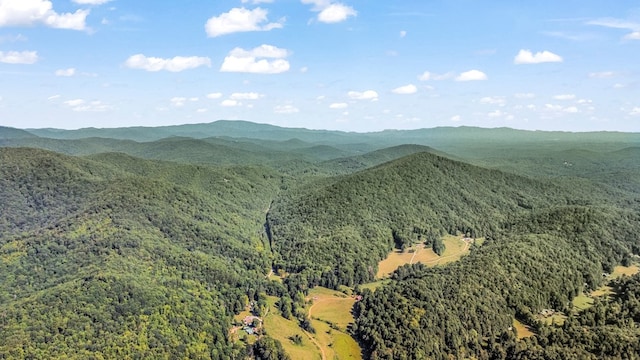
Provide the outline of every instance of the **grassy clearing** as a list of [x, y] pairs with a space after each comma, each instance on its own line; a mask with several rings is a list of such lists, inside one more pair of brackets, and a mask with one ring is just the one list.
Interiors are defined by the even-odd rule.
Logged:
[[593, 298], [584, 294], [580, 294], [573, 299], [572, 302], [574, 309], [581, 311], [593, 306], [594, 300]]
[[515, 319], [513, 321], [513, 326], [516, 330], [517, 335], [518, 339], [522, 339], [530, 337], [535, 335], [536, 334], [532, 331], [531, 331], [530, 327], [526, 325]]
[[[321, 359], [320, 351], [311, 341], [298, 325], [297, 320], [289, 320], [282, 317], [275, 306], [279, 298], [268, 296], [269, 312], [264, 318], [264, 327], [268, 335], [281, 342], [286, 352], [293, 359]], [[300, 335], [302, 338], [302, 345], [295, 345], [289, 338], [295, 335]]]
[[361, 350], [358, 344], [347, 332], [347, 328], [354, 320], [353, 316], [351, 312], [355, 299], [340, 292], [321, 287], [316, 287], [309, 292], [308, 300], [312, 300], [311, 305], [308, 309], [309, 316], [312, 320], [312, 324], [316, 330], [315, 338], [323, 349], [327, 359], [361, 359]]
[[[459, 260], [463, 256], [468, 254], [470, 244], [462, 238], [458, 236], [448, 235], [442, 238], [445, 245], [445, 250], [442, 256], [438, 256], [431, 248], [425, 248], [423, 244], [416, 244], [409, 248], [404, 252], [397, 250], [392, 251], [387, 257], [378, 264], [379, 269], [377, 275], [378, 278], [385, 278], [399, 267], [406, 264], [418, 263], [422, 263], [428, 266], [433, 266], [440, 265]], [[481, 245], [484, 239], [476, 239], [477, 244]]]
[[360, 284], [360, 288], [364, 289], [368, 289], [372, 291], [374, 291], [378, 288], [390, 282], [390, 280], [388, 279], [383, 279], [385, 280], [380, 280], [373, 282], [361, 285]]
[[623, 275], [630, 276], [634, 275], [640, 272], [640, 268], [636, 265], [632, 265], [627, 267], [623, 266], [616, 266], [611, 276], [615, 278], [623, 276]]
[[594, 297], [610, 296], [614, 294], [613, 288], [609, 286], [605, 285], [591, 292], [591, 296]]

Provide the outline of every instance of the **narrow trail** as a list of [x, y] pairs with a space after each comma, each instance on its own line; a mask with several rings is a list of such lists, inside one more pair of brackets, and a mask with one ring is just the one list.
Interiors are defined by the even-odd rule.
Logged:
[[323, 348], [312, 335], [308, 332], [304, 330], [302, 330], [305, 334], [309, 338], [311, 342], [313, 342], [316, 347], [320, 350], [322, 360], [326, 360], [327, 358]]
[[415, 257], [420, 250], [424, 248], [424, 245], [420, 244], [421, 245], [417, 245], [412, 257], [409, 263], [409, 264], [413, 264]]
[[[323, 299], [318, 299], [314, 301], [314, 303], [310, 306], [308, 310], [308, 314], [307, 314], [310, 320], [312, 319], [312, 314], [311, 312], [314, 306], [320, 302], [335, 301], [345, 301], [354, 300], [350, 298], [321, 298]], [[323, 348], [311, 334], [306, 331], [302, 330], [316, 346], [320, 349], [322, 357], [323, 360], [326, 360], [326, 355]]]

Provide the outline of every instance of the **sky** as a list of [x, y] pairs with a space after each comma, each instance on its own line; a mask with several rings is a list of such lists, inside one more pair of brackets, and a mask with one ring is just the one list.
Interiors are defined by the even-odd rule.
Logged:
[[640, 132], [640, 4], [634, 0], [540, 0], [532, 1], [494, 0], [189, 0], [174, 1], [104, 0], [0, 0], [0, 125], [21, 128], [60, 128], [157, 126], [230, 120], [244, 120], [281, 126], [364, 132], [388, 129], [410, 129], [443, 126], [506, 127], [535, 130]]

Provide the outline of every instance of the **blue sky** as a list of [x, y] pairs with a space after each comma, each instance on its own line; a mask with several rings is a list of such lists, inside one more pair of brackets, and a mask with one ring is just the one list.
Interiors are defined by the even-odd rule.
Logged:
[[627, 0], [606, 1], [406, 0], [237, 0], [233, 1], [35, 0], [0, 0], [0, 125], [22, 128], [61, 128], [147, 126], [210, 122], [221, 119], [240, 119], [283, 126], [361, 131], [455, 126], [508, 127], [524, 129], [583, 131], [604, 130], [640, 132], [640, 4]]

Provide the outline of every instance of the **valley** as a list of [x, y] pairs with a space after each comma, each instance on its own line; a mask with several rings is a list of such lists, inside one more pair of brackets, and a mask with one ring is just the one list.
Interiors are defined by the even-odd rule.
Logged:
[[549, 358], [571, 354], [584, 358], [617, 358], [638, 352], [638, 315], [640, 234], [640, 135], [632, 133], [563, 133], [461, 127], [366, 133], [349, 133], [288, 128], [245, 122], [225, 121], [175, 127], [65, 130], [0, 128], [0, 358], [191, 358], [214, 359], [274, 358], [293, 359]]

